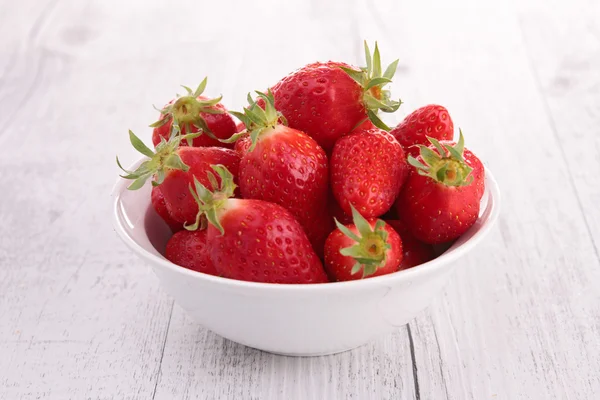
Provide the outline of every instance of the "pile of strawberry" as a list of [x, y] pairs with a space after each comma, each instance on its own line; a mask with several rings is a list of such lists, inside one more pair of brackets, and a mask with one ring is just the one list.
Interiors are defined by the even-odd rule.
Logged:
[[140, 189], [148, 179], [152, 180], [152, 206], [174, 232], [166, 247], [165, 256], [175, 264], [201, 272], [233, 279], [271, 283], [318, 283], [359, 279], [391, 273], [424, 263], [435, 256], [432, 245], [450, 242], [462, 235], [477, 219], [484, 188], [484, 169], [477, 157], [464, 147], [462, 132], [457, 143], [453, 142], [454, 127], [447, 110], [440, 105], [429, 105], [413, 112], [392, 130], [379, 117], [379, 112], [395, 112], [402, 102], [392, 100], [386, 87], [396, 71], [397, 60], [382, 71], [377, 44], [372, 55], [365, 42], [367, 67], [358, 68], [339, 62], [314, 63], [295, 71], [255, 98], [248, 94], [248, 106], [241, 112], [228, 112], [219, 98], [211, 99], [203, 96], [206, 78], [195, 91], [186, 87], [187, 94], [174, 99], [161, 110], [160, 119], [153, 125], [153, 151], [130, 131], [131, 144], [147, 158], [135, 171], [125, 170], [124, 178], [134, 180], [129, 189]]

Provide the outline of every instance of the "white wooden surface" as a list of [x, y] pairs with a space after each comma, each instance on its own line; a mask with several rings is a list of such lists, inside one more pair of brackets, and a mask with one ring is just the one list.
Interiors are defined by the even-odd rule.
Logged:
[[[600, 3], [592, 0], [463, 1], [397, 1], [191, 2], [59, 1], [0, 1], [0, 314], [0, 399], [266, 399], [270, 398], [441, 399], [596, 399], [600, 393], [600, 174]], [[136, 157], [126, 141], [128, 127], [147, 138], [155, 113], [150, 104], [161, 105], [174, 94], [179, 83], [192, 85], [208, 74], [211, 94], [222, 93], [231, 109], [240, 107], [248, 90], [263, 89], [294, 68], [320, 58], [361, 63], [361, 39], [379, 40], [385, 59], [401, 58], [394, 91], [406, 102], [394, 121], [429, 101], [446, 104], [472, 147], [495, 173], [503, 190], [503, 212], [497, 229], [466, 260], [448, 287], [422, 316], [393, 334], [352, 352], [320, 358], [286, 358], [256, 351], [227, 341], [198, 326], [162, 292], [151, 272], [122, 245], [110, 225], [110, 191], [115, 178], [114, 153], [131, 162]]]

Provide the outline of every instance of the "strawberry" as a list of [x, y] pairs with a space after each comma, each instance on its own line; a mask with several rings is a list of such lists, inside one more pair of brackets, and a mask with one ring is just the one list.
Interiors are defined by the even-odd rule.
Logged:
[[252, 144], [252, 140], [251, 140], [249, 135], [246, 135], [241, 137], [235, 142], [234, 149], [240, 156], [242, 158], [251, 146]]
[[454, 135], [454, 126], [451, 118], [446, 108], [440, 105], [431, 104], [420, 108], [414, 111], [410, 114], [390, 132], [398, 141], [403, 147], [405, 151], [415, 157], [419, 155], [419, 147], [415, 145], [429, 145], [428, 136], [438, 140], [452, 140]]
[[[192, 193], [198, 204], [199, 211], [195, 224], [186, 228], [195, 229], [199, 226], [202, 216], [206, 216], [208, 222], [207, 237], [210, 258], [220, 274], [228, 278], [249, 281], [271, 283], [327, 283], [327, 277], [321, 264], [300, 224], [288, 210], [276, 204], [260, 200], [231, 198], [235, 188], [232, 174], [222, 165], [211, 166], [219, 176], [221, 182], [218, 189], [212, 193], [196, 179]], [[214, 176], [209, 180], [216, 181]]]
[[327, 205], [328, 181], [328, 169], [327, 156], [321, 147], [309, 136], [302, 132], [284, 125], [285, 120], [275, 108], [272, 94], [257, 93], [265, 103], [265, 109], [257, 106], [249, 96], [250, 106], [241, 113], [232, 113], [247, 126], [247, 132], [239, 133], [231, 139], [232, 141], [249, 133], [249, 141], [239, 146], [248, 146], [241, 159], [239, 174], [240, 191], [243, 198], [264, 200], [284, 206], [295, 216], [305, 229], [308, 236], [317, 249], [323, 246], [322, 227], [313, 221], [322, 216]]
[[351, 205], [355, 206], [364, 217], [369, 218], [380, 216], [391, 208], [399, 192], [407, 174], [408, 168], [402, 148], [396, 140], [388, 133], [378, 128], [351, 134], [341, 138], [336, 142], [332, 155], [330, 164], [331, 172], [331, 184], [334, 195], [342, 209], [349, 215], [351, 211]]
[[[396, 231], [382, 220], [376, 219], [366, 219], [352, 206], [354, 224], [343, 225], [337, 221], [336, 222], [338, 228], [331, 233], [327, 239], [325, 246], [325, 267], [331, 279], [337, 281], [343, 281], [354, 280], [392, 273], [399, 270], [403, 258], [402, 241]], [[362, 274], [358, 273], [362, 270]]]
[[192, 231], [184, 230], [175, 233], [167, 243], [165, 256], [170, 261], [178, 265], [195, 271], [213, 275], [219, 275], [209, 256], [209, 252], [207, 246], [207, 230], [200, 230]]
[[420, 154], [418, 158], [409, 156], [408, 161], [412, 168], [411, 173], [396, 203], [396, 208], [401, 219], [416, 238], [426, 243], [435, 244], [447, 242], [456, 239], [468, 230], [477, 221], [480, 205], [480, 200], [484, 192], [484, 167], [478, 158], [464, 146], [464, 139], [461, 131], [457, 145], [449, 141], [441, 142], [429, 137], [430, 147], [420, 145]]
[[173, 125], [174, 132], [168, 142], [162, 139], [154, 151], [150, 150], [133, 132], [129, 131], [130, 140], [135, 149], [149, 158], [145, 161], [134, 171], [128, 171], [122, 168], [118, 160], [118, 165], [126, 174], [123, 178], [135, 180], [128, 188], [132, 190], [141, 188], [149, 178], [153, 178], [152, 184], [156, 186], [160, 185], [167, 209], [171, 217], [175, 222], [183, 224], [193, 222], [198, 211], [197, 204], [189, 194], [189, 187], [193, 182], [195, 178], [214, 188], [214, 182], [209, 182], [207, 175], [211, 164], [219, 163], [227, 166], [236, 175], [238, 171], [240, 158], [234, 150], [215, 147], [194, 147], [180, 146], [180, 142], [199, 135], [198, 133], [181, 136], [177, 131], [178, 125]]
[[190, 88], [183, 86], [188, 95], [178, 97], [172, 100], [161, 110], [160, 119], [150, 126], [154, 127], [152, 140], [155, 147], [161, 142], [161, 137], [168, 141], [174, 120], [180, 125], [182, 134], [191, 133], [201, 133], [197, 137], [181, 142], [181, 145], [187, 145], [198, 147], [216, 146], [221, 147], [233, 147], [229, 145], [224, 145], [217, 139], [226, 139], [236, 132], [236, 126], [231, 116], [227, 113], [227, 109], [220, 103], [221, 97], [210, 99], [201, 95], [206, 87], [207, 79], [205, 78], [193, 93]]
[[393, 61], [382, 74], [379, 50], [376, 43], [373, 57], [365, 41], [365, 48], [367, 67], [361, 69], [342, 63], [336, 62], [316, 63], [310, 64], [290, 74], [271, 88], [275, 98], [275, 105], [287, 120], [290, 127], [304, 132], [313, 138], [325, 151], [329, 152], [338, 138], [349, 133], [352, 129], [368, 119], [372, 120], [375, 125], [389, 131], [388, 127], [377, 116], [378, 111], [393, 112], [399, 108], [401, 102], [391, 100], [389, 91], [382, 88], [390, 82], [396, 70], [398, 61]]
[[385, 220], [386, 224], [392, 227], [399, 235], [402, 241], [403, 257], [402, 261], [400, 265], [400, 270], [407, 269], [422, 264], [435, 258], [435, 255], [433, 247], [416, 239], [409, 231], [403, 223], [399, 220]]
[[332, 192], [330, 191], [328, 203], [328, 208], [330, 216], [345, 225], [352, 223], [352, 217], [345, 212], [340, 206], [334, 196]]
[[151, 194], [151, 202], [155, 211], [163, 220], [170, 228], [172, 232], [176, 232], [183, 229], [183, 225], [175, 221], [171, 216], [167, 208], [162, 191], [160, 186], [153, 186]]

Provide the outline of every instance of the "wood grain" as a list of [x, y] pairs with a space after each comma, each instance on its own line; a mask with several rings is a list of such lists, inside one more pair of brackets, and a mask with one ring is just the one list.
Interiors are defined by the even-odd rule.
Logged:
[[[0, 399], [252, 399], [275, 398], [490, 399], [592, 399], [600, 392], [600, 303], [599, 299], [600, 193], [600, 142], [597, 133], [600, 99], [600, 7], [593, 1], [530, 0], [512, 3], [473, 0], [412, 2], [385, 0], [201, 3], [197, 2], [47, 1], [22, 0], [16, 3], [0, 2], [0, 161], [0, 356]], [[263, 89], [288, 72], [311, 61], [332, 59], [361, 64], [363, 39], [379, 41], [385, 61], [401, 58], [393, 91], [406, 102], [390, 122], [396, 122], [416, 107], [433, 102], [446, 105], [472, 148], [494, 172], [503, 191], [503, 213], [497, 230], [463, 261], [451, 283], [426, 312], [405, 328], [352, 352], [317, 358], [292, 358], [271, 355], [229, 342], [198, 326], [161, 291], [153, 274], [120, 243], [110, 224], [110, 191], [116, 175], [114, 153], [127, 163], [137, 158], [124, 135], [129, 127], [146, 139], [155, 113], [150, 104], [161, 105], [173, 96], [179, 84], [193, 85], [208, 74], [208, 94], [223, 94], [230, 109], [242, 107], [246, 92]]]

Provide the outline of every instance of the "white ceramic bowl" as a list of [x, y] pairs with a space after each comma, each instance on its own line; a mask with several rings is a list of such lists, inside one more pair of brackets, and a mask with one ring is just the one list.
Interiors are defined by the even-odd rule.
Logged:
[[150, 206], [150, 184], [137, 191], [126, 190], [129, 181], [118, 180], [113, 192], [115, 229], [127, 245], [153, 268], [164, 288], [175, 300], [184, 309], [203, 326], [228, 339], [255, 348], [274, 353], [299, 356], [325, 355], [352, 349], [407, 323], [428, 306], [433, 297], [441, 291], [461, 258], [478, 244], [490, 230], [499, 214], [499, 189], [491, 173], [486, 169], [486, 190], [482, 200], [480, 217], [474, 226], [438, 258], [414, 268], [383, 276], [357, 281], [309, 285], [282, 285], [245, 282], [212, 276], [182, 268], [166, 260], [162, 254], [170, 234], [170, 230]]

